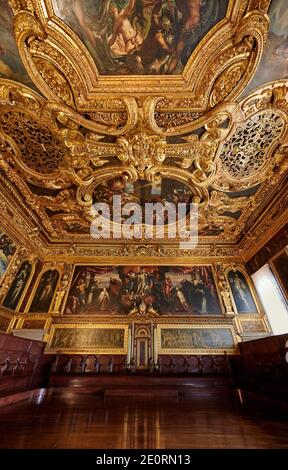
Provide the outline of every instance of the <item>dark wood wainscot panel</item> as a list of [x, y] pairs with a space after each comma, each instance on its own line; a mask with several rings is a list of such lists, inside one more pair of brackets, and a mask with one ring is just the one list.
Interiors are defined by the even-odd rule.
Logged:
[[244, 397], [248, 400], [254, 401], [255, 400], [263, 402], [267, 406], [276, 407], [288, 410], [288, 333], [283, 335], [273, 336], [256, 340], [244, 342], [239, 344], [241, 355], [241, 369], [238, 375], [238, 386], [242, 389]]
[[16, 337], [12, 335], [0, 334], [0, 396], [4, 396], [44, 386], [47, 384], [51, 367], [53, 360], [53, 356], [43, 354], [45, 343], [38, 341], [30, 340]]

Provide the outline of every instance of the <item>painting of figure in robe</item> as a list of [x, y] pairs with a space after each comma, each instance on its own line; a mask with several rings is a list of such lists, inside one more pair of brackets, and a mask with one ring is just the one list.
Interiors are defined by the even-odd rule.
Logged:
[[3, 275], [4, 275], [11, 260], [15, 252], [16, 248], [11, 239], [3, 232], [2, 232], [0, 228], [0, 279], [1, 279]]
[[64, 311], [66, 315], [88, 315], [127, 314], [134, 309], [144, 305], [148, 308], [152, 308], [161, 315], [221, 315], [222, 311], [215, 284], [211, 267], [207, 266], [182, 267], [154, 266], [119, 266], [115, 267], [95, 266], [76, 266]]
[[56, 270], [49, 270], [44, 272], [42, 276], [33, 299], [32, 303], [30, 307], [29, 312], [44, 313], [48, 312], [53, 298], [58, 281], [59, 277], [59, 272]]
[[29, 279], [32, 268], [31, 263], [25, 261], [21, 266], [4, 300], [3, 305], [8, 308], [15, 310], [20, 300]]
[[125, 75], [176, 74], [181, 73], [195, 48], [208, 32], [220, 21], [224, 18], [227, 10], [228, 0], [104, 0], [100, 1], [90, 0], [53, 0], [53, 4], [56, 15], [69, 25], [87, 47], [95, 61], [101, 75]]
[[235, 305], [238, 313], [257, 313], [257, 307], [254, 300], [249, 286], [247, 280], [245, 276], [242, 272], [237, 270], [235, 271], [231, 270], [228, 274], [228, 279], [229, 283], [232, 293]]

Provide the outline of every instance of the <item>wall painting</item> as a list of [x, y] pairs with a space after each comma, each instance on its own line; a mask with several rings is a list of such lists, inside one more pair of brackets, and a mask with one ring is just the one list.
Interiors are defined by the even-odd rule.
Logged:
[[229, 352], [234, 352], [236, 341], [233, 335], [232, 327], [208, 327], [196, 326], [192, 327], [184, 326], [158, 325], [158, 354], [185, 354], [202, 353], [214, 351], [218, 353], [226, 351]]
[[59, 272], [56, 270], [48, 270], [43, 273], [40, 280], [35, 293], [31, 304], [28, 312], [37, 313], [45, 313], [49, 312], [49, 308], [50, 308], [59, 278]]
[[22, 264], [4, 299], [3, 305], [8, 308], [14, 310], [16, 309], [18, 304], [27, 285], [32, 270], [32, 266], [30, 262], [26, 261], [22, 263]]
[[71, 352], [78, 351], [96, 354], [127, 354], [128, 336], [128, 326], [126, 325], [109, 326], [103, 325], [92, 325], [79, 325], [75, 328], [70, 325], [55, 327], [51, 334], [51, 339], [46, 352], [54, 352], [60, 350]]
[[240, 326], [241, 332], [246, 333], [258, 333], [266, 332], [267, 334], [267, 329], [265, 326], [265, 325], [262, 320], [245, 320], [241, 319], [239, 323], [240, 323]]
[[229, 284], [232, 294], [232, 299], [236, 308], [237, 313], [241, 314], [250, 313], [257, 313], [258, 311], [252, 292], [246, 277], [242, 271], [236, 270], [230, 270], [227, 275]]
[[5, 273], [12, 258], [16, 250], [16, 247], [11, 239], [0, 229], [0, 281], [1, 279]]
[[207, 266], [180, 267], [158, 266], [76, 266], [64, 311], [64, 315], [124, 315], [144, 303], [148, 307], [152, 307], [161, 315], [223, 315], [211, 267]]

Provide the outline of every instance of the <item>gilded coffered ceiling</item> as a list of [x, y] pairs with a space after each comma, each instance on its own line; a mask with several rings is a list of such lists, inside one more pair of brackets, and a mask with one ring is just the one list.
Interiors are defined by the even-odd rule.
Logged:
[[[18, 226], [16, 233], [46, 255], [100, 255], [98, 243], [89, 236], [92, 219], [91, 205], [96, 202], [110, 203], [113, 195], [121, 195], [125, 203], [166, 202], [194, 202], [199, 208], [199, 243], [195, 256], [243, 256], [272, 230], [284, 224], [287, 195], [288, 50], [287, 6], [283, 0], [109, 0], [98, 2], [91, 0], [4, 0], [0, 18], [0, 31], [3, 44], [0, 48], [0, 179], [4, 225], [8, 226], [12, 218]], [[150, 243], [144, 254], [177, 256], [176, 239], [167, 239], [165, 233], [163, 240]], [[142, 238], [120, 244], [121, 240], [105, 240], [108, 254], [134, 254], [134, 243], [148, 245]]]

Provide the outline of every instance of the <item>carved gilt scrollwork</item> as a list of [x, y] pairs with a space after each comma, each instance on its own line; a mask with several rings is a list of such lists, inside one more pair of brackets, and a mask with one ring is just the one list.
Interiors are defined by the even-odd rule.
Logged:
[[[117, 129], [89, 120], [62, 103], [48, 102], [24, 86], [2, 79], [0, 83], [1, 115], [0, 141], [1, 149], [1, 169], [20, 190], [52, 237], [69, 237], [70, 227], [82, 234], [88, 233], [91, 220], [90, 210], [95, 189], [109, 179], [120, 177], [132, 182], [143, 179], [152, 182], [167, 178], [179, 181], [191, 190], [194, 202], [199, 205], [199, 230], [224, 240], [236, 239], [245, 228], [247, 220], [268, 190], [281, 179], [287, 165], [287, 84], [284, 80], [262, 88], [240, 102], [221, 104], [200, 119], [201, 127], [195, 130], [195, 123], [187, 123], [165, 128], [159, 128], [155, 119], [160, 98], [148, 98], [142, 105], [132, 98], [123, 98], [127, 111], [127, 123]], [[24, 182], [44, 188], [49, 192], [33, 191]]]

